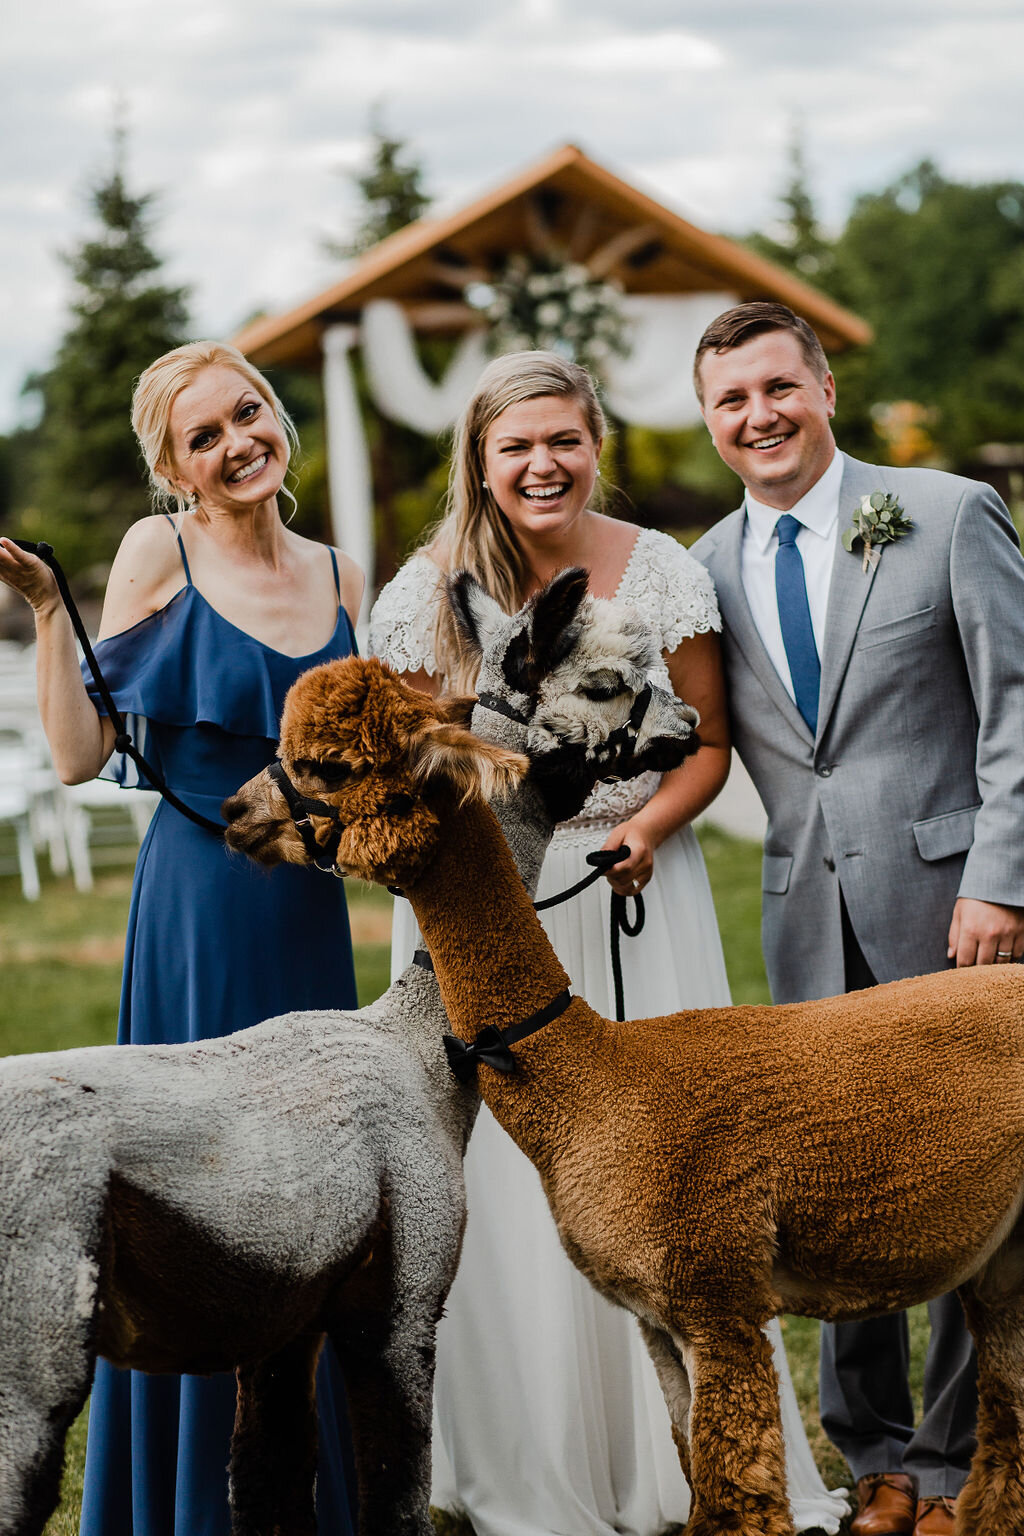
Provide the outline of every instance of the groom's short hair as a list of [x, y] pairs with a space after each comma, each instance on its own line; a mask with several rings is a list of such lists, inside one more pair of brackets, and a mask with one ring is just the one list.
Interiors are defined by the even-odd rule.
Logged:
[[764, 301], [748, 301], [730, 309], [715, 318], [706, 328], [697, 347], [694, 362], [694, 384], [699, 403], [704, 404], [701, 362], [707, 352], [723, 353], [735, 349], [760, 334], [773, 331], [790, 331], [796, 336], [805, 360], [819, 381], [823, 383], [829, 370], [828, 360], [817, 336], [808, 323], [782, 303]]

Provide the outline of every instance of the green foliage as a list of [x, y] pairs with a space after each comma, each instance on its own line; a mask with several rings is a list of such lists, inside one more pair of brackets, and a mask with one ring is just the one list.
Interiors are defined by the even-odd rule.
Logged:
[[[679, 431], [666, 432], [619, 424], [616, 430], [623, 440], [619, 454], [613, 453], [614, 444], [608, 443], [609, 464], [604, 472], [613, 489], [623, 489], [624, 498], [611, 497], [608, 510], [639, 521], [641, 525], [686, 532], [694, 537], [740, 503], [743, 493], [742, 483], [720, 459], [703, 424]], [[616, 459], [624, 460], [627, 468], [626, 482], [620, 486], [621, 468]]]
[[423, 187], [423, 168], [406, 154], [406, 141], [388, 133], [380, 114], [376, 112], [371, 120], [371, 152], [367, 168], [353, 177], [362, 197], [363, 208], [361, 222], [350, 242], [325, 241], [324, 245], [329, 254], [344, 258], [357, 257], [384, 238], [420, 218], [429, 208], [431, 199]]
[[[832, 360], [837, 383], [839, 436], [846, 449], [871, 458], [883, 453], [895, 462], [935, 461], [952, 468], [971, 468], [979, 445], [988, 441], [1024, 441], [1024, 184], [1013, 181], [974, 185], [951, 182], [927, 159], [880, 191], [858, 197], [842, 231], [830, 241], [817, 224], [799, 140], [791, 149], [791, 177], [781, 196], [782, 220], [776, 236], [751, 235], [750, 246], [818, 286], [870, 321], [876, 341]], [[884, 428], [882, 406], [911, 401], [929, 424], [917, 456], [900, 459]]]
[[952, 466], [967, 463], [981, 442], [1024, 440], [1024, 184], [1007, 182], [968, 186], [947, 180], [926, 160], [880, 193], [859, 197], [836, 245], [834, 294], [866, 317], [877, 333], [863, 363], [874, 401], [913, 400], [935, 410], [934, 436]]
[[794, 127], [789, 150], [789, 178], [780, 196], [781, 217], [776, 235], [758, 233], [750, 236], [747, 242], [754, 250], [821, 287], [828, 286], [831, 276], [833, 257], [832, 246], [819, 227], [809, 183], [809, 174], [799, 130]]
[[46, 537], [58, 550], [65, 568], [73, 572], [92, 562], [108, 560], [128, 525], [149, 509], [144, 468], [130, 426], [130, 402], [135, 379], [154, 358], [187, 339], [186, 288], [164, 286], [157, 278], [161, 261], [148, 244], [153, 194], [133, 196], [125, 183], [123, 131], [116, 132], [114, 167], [89, 195], [98, 228], [64, 259], [75, 281], [70, 324], [49, 370], [28, 380], [25, 389], [38, 395], [42, 409], [30, 466], [28, 491], [18, 517], [19, 528], [29, 537]]

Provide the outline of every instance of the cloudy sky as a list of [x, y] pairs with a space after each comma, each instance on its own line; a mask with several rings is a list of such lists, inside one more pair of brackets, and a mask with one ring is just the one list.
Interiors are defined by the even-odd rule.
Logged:
[[195, 334], [227, 334], [256, 307], [284, 308], [324, 286], [337, 271], [319, 250], [324, 235], [344, 236], [356, 214], [347, 176], [365, 157], [368, 117], [376, 104], [423, 161], [438, 208], [452, 208], [568, 139], [705, 227], [739, 233], [770, 222], [786, 174], [786, 147], [799, 120], [820, 214], [834, 225], [860, 191], [875, 190], [926, 155], [964, 180], [1024, 179], [1021, 89], [1024, 60], [1024, 9], [1017, 0], [672, 0], [284, 0], [26, 0], [7, 8], [0, 65], [0, 431], [26, 416], [18, 389], [27, 371], [46, 366], [64, 323], [70, 283], [57, 255], [87, 232], [87, 188], [109, 164], [113, 101], [123, 99], [129, 129], [132, 188], [160, 193], [155, 238], [171, 279], [192, 285]]

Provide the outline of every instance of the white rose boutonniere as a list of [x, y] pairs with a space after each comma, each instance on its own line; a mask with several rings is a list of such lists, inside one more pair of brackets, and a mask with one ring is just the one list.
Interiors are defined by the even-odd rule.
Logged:
[[910, 532], [914, 525], [895, 496], [888, 492], [876, 491], [862, 497], [853, 517], [852, 525], [842, 533], [842, 543], [847, 552], [853, 553], [854, 546], [858, 539], [863, 541], [863, 569], [864, 573], [878, 565], [882, 544], [896, 541]]

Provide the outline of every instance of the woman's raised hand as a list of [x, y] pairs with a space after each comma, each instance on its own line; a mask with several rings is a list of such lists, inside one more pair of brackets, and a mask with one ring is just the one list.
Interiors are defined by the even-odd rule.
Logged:
[[10, 538], [0, 536], [0, 580], [23, 596], [37, 614], [42, 614], [61, 604], [60, 595], [53, 573], [45, 563], [35, 555], [20, 549]]

